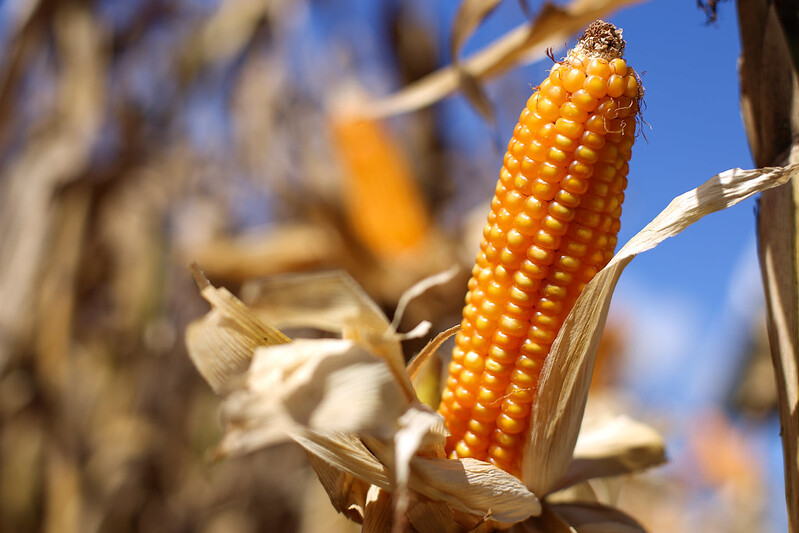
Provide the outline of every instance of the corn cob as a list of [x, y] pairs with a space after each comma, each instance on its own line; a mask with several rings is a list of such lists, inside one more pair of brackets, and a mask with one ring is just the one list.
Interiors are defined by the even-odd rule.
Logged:
[[343, 170], [345, 207], [348, 221], [355, 235], [364, 246], [377, 257], [388, 262], [418, 250], [432, 228], [427, 205], [418, 186], [409, 161], [398, 145], [379, 121], [340, 114], [331, 121], [331, 131]]
[[596, 20], [587, 30], [565, 61], [558, 63], [529, 99], [510, 140], [468, 289], [462, 320], [439, 410], [446, 420], [451, 434], [447, 444], [450, 457], [471, 457], [487, 461], [517, 475], [542, 365], [560, 328], [584, 286], [613, 257], [642, 91], [637, 75], [621, 57], [624, 45], [620, 31], [611, 24]]

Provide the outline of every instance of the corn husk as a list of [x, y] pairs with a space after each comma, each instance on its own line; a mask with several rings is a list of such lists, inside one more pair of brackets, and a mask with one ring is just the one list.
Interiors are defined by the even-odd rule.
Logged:
[[[254, 349], [251, 363], [239, 388], [228, 395], [222, 408], [228, 425], [221, 447], [222, 453], [245, 453], [283, 439], [293, 439], [313, 457], [312, 463], [336, 508], [364, 525], [364, 531], [385, 530], [389, 521], [396, 532], [422, 524], [425, 512], [445, 531], [460, 528], [487, 531], [512, 527], [516, 531], [643, 531], [640, 525], [619, 511], [598, 503], [614, 500], [612, 486], [605, 485], [606, 498], [598, 495], [601, 477], [624, 475], [663, 463], [665, 455], [663, 440], [653, 428], [618, 415], [583, 423], [583, 415], [598, 341], [616, 281], [634, 256], [675, 235], [705, 215], [730, 206], [758, 192], [785, 183], [799, 171], [799, 165], [755, 170], [732, 169], [717, 175], [698, 188], [676, 198], [657, 218], [630, 240], [585, 289], [560, 332], [545, 367], [524, 459], [522, 480], [480, 460], [444, 458], [443, 444], [446, 432], [441, 417], [416, 400], [404, 367], [396, 365], [400, 336], [358, 286], [342, 274], [295, 277], [261, 284], [257, 300], [261, 318], [248, 307], [245, 322], [267, 317], [323, 326], [338, 333], [342, 339], [300, 340]], [[436, 282], [446, 282], [447, 274], [414, 287], [409, 298]], [[434, 338], [425, 357], [442, 341]], [[552, 504], [541, 501], [552, 494]]]

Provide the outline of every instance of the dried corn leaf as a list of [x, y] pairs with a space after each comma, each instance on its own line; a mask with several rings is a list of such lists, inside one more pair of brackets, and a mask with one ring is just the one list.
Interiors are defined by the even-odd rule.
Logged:
[[459, 7], [454, 20], [450, 42], [450, 54], [453, 62], [457, 62], [462, 47], [468, 39], [482, 22], [486, 18], [493, 12], [502, 0], [463, 0]]
[[584, 423], [575, 445], [573, 459], [564, 476], [559, 483], [559, 487], [567, 487], [592, 478], [616, 476], [640, 471], [666, 462], [664, 440], [654, 428], [624, 416], [619, 416], [611, 420], [606, 420], [590, 428]]
[[758, 220], [759, 253], [768, 310], [768, 332], [777, 390], [781, 427], [785, 474], [786, 499], [792, 532], [799, 531], [799, 288], [799, 270], [797, 222], [797, 207], [799, 203], [799, 182], [795, 181], [772, 191], [761, 199]]
[[212, 305], [212, 310], [201, 319], [193, 322], [186, 329], [186, 343], [190, 357], [200, 373], [217, 394], [225, 394], [231, 391], [239, 382], [249, 365], [256, 347], [290, 342], [289, 338], [273, 327], [260, 320], [239, 300], [224, 288], [214, 288], [195, 265], [192, 272], [201, 288], [201, 295]]
[[586, 402], [594, 359], [615, 284], [626, 265], [638, 254], [654, 247], [665, 239], [675, 235], [707, 214], [729, 207], [752, 195], [786, 182], [799, 171], [799, 165], [751, 170], [731, 169], [715, 176], [699, 187], [674, 199], [667, 208], [625, 245], [610, 262], [586, 287], [566, 320], [555, 341], [543, 371], [528, 444], [525, 450], [522, 469], [524, 483], [536, 494], [546, 494], [556, 487], [571, 461]]
[[224, 453], [245, 453], [278, 442], [289, 440], [292, 434], [309, 430], [319, 434], [346, 433], [364, 433], [390, 439], [396, 429], [396, 420], [405, 410], [408, 403], [385, 362], [374, 357], [362, 347], [348, 340], [338, 339], [320, 339], [316, 340], [298, 340], [291, 343], [257, 349], [247, 376], [246, 387], [229, 395], [222, 407], [227, 429], [219, 450]]
[[483, 79], [496, 76], [514, 67], [543, 58], [548, 48], [560, 47], [575, 34], [595, 19], [605, 17], [611, 12], [624, 6], [640, 2], [642, 0], [575, 0], [564, 6], [558, 6], [550, 2], [545, 3], [532, 24], [524, 24], [512, 30], [479, 52], [460, 63], [460, 69], [454, 66], [448, 66], [436, 71], [396, 93], [364, 107], [361, 111], [364, 116], [378, 117], [398, 114], [416, 110], [435, 103], [458, 89], [461, 83], [461, 69], [475, 79]]

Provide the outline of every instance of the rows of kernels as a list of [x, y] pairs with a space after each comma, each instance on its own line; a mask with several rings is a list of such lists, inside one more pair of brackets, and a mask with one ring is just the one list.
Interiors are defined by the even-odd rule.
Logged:
[[473, 457], [487, 461], [518, 474], [521, 449], [536, 392], [540, 370], [561, 325], [583, 287], [613, 254], [628, 164], [636, 123], [638, 88], [636, 74], [620, 59], [606, 60], [574, 57], [555, 68], [528, 101], [509, 143], [464, 306], [462, 329], [458, 334], [440, 411], [446, 418], [451, 435], [447, 445], [453, 457]]

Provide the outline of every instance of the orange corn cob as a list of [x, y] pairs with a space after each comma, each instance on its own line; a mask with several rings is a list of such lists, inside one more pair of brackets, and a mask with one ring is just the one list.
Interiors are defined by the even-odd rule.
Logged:
[[418, 249], [431, 230], [431, 224], [427, 206], [421, 192], [418, 188], [411, 166], [401, 149], [379, 121], [344, 115], [334, 117], [331, 126], [331, 131], [344, 172], [345, 203], [346, 213], [354, 234], [374, 255], [388, 262]]
[[451, 457], [471, 457], [484, 460], [517, 475], [542, 365], [560, 328], [584, 286], [614, 255], [622, 204], [642, 91], [637, 76], [621, 57], [624, 45], [620, 29], [598, 20], [589, 27], [565, 61], [555, 65], [523, 109], [506, 154], [468, 289], [462, 322], [439, 409], [451, 433], [447, 446]]

